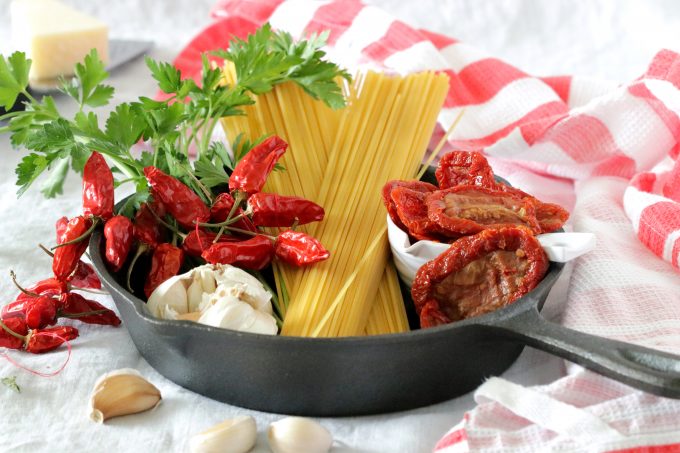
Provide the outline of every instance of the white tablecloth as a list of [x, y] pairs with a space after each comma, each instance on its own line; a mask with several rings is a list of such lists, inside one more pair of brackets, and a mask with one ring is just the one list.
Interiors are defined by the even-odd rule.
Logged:
[[[35, 377], [0, 358], [0, 377], [16, 376], [22, 391], [19, 395], [0, 385], [0, 451], [186, 451], [188, 437], [226, 418], [242, 414], [255, 416], [260, 434], [255, 452], [268, 451], [264, 434], [268, 424], [282, 416], [249, 411], [204, 398], [175, 385], [156, 373], [138, 354], [124, 326], [118, 329], [79, 325], [81, 336], [74, 344], [70, 363], [60, 375], [52, 378]], [[641, 73], [655, 52], [662, 47], [677, 49], [677, 33], [680, 23], [680, 8], [676, 3], [659, 1], [641, 2], [497, 1], [395, 1], [381, 0], [373, 2], [413, 25], [441, 32], [489, 51], [528, 72], [539, 75], [566, 74], [586, 75], [619, 80], [629, 80]], [[72, 176], [64, 187], [64, 196], [46, 201], [35, 187], [17, 201], [13, 171], [22, 154], [11, 149], [7, 137], [0, 138], [0, 221], [2, 225], [0, 244], [0, 290], [5, 303], [11, 301], [16, 293], [7, 274], [13, 268], [23, 282], [30, 283], [50, 275], [50, 260], [36, 245], [54, 243], [54, 220], [63, 215], [72, 216], [80, 212], [80, 181]], [[334, 451], [393, 452], [430, 451], [441, 435], [460, 420], [465, 411], [473, 407], [471, 394], [454, 400], [411, 411], [379, 416], [320, 420], [332, 432], [336, 441]], [[157, 44], [150, 55], [170, 60], [188, 39], [210, 21], [208, 15], [212, 0], [145, 0], [95, 1], [82, 0], [70, 2], [110, 23], [112, 37], [153, 39]], [[161, 389], [164, 401], [155, 412], [111, 420], [105, 425], [96, 425], [87, 418], [87, 402], [94, 380], [104, 372], [121, 367], [137, 368]], [[528, 348], [504, 377], [524, 385], [548, 383], [564, 374], [562, 360]], [[124, 101], [155, 93], [155, 87], [141, 60], [114, 72], [111, 82], [117, 89], [115, 100]], [[11, 356], [31, 367], [45, 371], [57, 367], [66, 355], [64, 351], [39, 357], [18, 353]], [[0, 44], [4, 53], [9, 50], [7, 6], [0, 11]], [[561, 294], [559, 290], [547, 307], [548, 316], [558, 317]], [[99, 298], [111, 307], [109, 298]]]

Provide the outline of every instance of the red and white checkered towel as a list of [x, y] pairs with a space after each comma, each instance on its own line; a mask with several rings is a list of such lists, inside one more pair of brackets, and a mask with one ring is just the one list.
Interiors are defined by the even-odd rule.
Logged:
[[[484, 151], [495, 171], [523, 190], [573, 209], [571, 222], [575, 230], [596, 233], [599, 247], [575, 263], [562, 321], [567, 327], [673, 352], [680, 351], [680, 88], [680, 55], [670, 51], [660, 50], [640, 79], [621, 85], [567, 76], [535, 78], [500, 60], [452, 38], [411, 27], [379, 9], [356, 1], [269, 0], [220, 0], [212, 11], [217, 22], [205, 32], [205, 46], [218, 41], [221, 47], [230, 33], [243, 34], [266, 21], [297, 36], [330, 29], [328, 52], [332, 59], [350, 68], [366, 67], [404, 73], [430, 69], [445, 71], [450, 77], [450, 90], [439, 118], [439, 137], [463, 109], [462, 120], [449, 139], [451, 148]], [[573, 366], [569, 375], [545, 387], [525, 388], [494, 377], [480, 388], [476, 393], [477, 406], [435, 446], [435, 451], [525, 451], [553, 449], [563, 451], [626, 451], [642, 446], [657, 446], [653, 451], [680, 451], [680, 402], [652, 396]], [[186, 71], [194, 59], [188, 54]]]

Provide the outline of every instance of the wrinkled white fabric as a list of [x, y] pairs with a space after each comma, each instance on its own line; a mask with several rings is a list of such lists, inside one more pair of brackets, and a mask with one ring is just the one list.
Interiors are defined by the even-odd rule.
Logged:
[[[189, 436], [230, 417], [246, 414], [255, 416], [260, 431], [255, 452], [269, 452], [263, 432], [269, 423], [282, 417], [237, 408], [196, 395], [162, 378], [139, 356], [124, 326], [118, 329], [78, 325], [82, 334], [73, 344], [72, 358], [63, 373], [53, 378], [40, 378], [23, 371], [0, 359], [0, 377], [16, 376], [23, 393], [17, 394], [0, 385], [0, 451], [126, 451], [131, 452], [186, 451]], [[680, 25], [680, 8], [672, 1], [628, 2], [542, 2], [526, 0], [480, 1], [470, 0], [450, 1], [422, 0], [417, 2], [380, 0], [373, 2], [411, 24], [450, 35], [497, 55], [531, 74], [579, 74], [620, 81], [629, 80], [641, 74], [658, 48], [677, 48], [677, 31]], [[80, 183], [74, 176], [65, 185], [63, 197], [46, 201], [35, 188], [16, 201], [13, 171], [22, 154], [12, 151], [6, 137], [0, 138], [0, 223], [0, 278], [0, 290], [5, 302], [16, 294], [7, 275], [11, 268], [27, 284], [50, 275], [50, 260], [37, 247], [37, 243], [54, 243], [54, 221], [62, 215], [72, 216], [80, 211]], [[333, 451], [394, 452], [430, 451], [444, 432], [460, 420], [464, 412], [476, 406], [471, 394], [451, 401], [407, 412], [370, 417], [319, 420], [331, 431], [336, 441]], [[68, 2], [109, 22], [112, 37], [153, 39], [158, 44], [151, 53], [156, 58], [171, 59], [190, 37], [208, 23], [212, 0], [97, 1], [73, 0]], [[137, 369], [159, 387], [165, 400], [154, 412], [112, 420], [102, 427], [87, 419], [87, 405], [90, 389], [99, 375], [123, 366]], [[547, 384], [564, 373], [562, 360], [528, 349], [503, 377], [523, 385]], [[154, 85], [140, 60], [116, 72], [111, 81], [118, 91], [114, 100], [125, 101], [155, 93]], [[12, 352], [12, 357], [26, 365], [46, 372], [59, 367], [66, 354], [62, 351], [38, 357]], [[7, 6], [0, 7], [0, 46], [4, 52], [9, 51]], [[562, 284], [543, 312], [549, 317], [558, 316], [566, 289]], [[99, 299], [109, 307], [113, 303], [106, 297]]]

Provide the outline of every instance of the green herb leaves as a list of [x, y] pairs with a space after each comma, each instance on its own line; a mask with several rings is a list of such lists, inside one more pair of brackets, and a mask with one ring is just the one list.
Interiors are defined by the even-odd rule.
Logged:
[[28, 84], [28, 75], [30, 67], [30, 60], [27, 60], [25, 54], [21, 52], [15, 52], [8, 59], [0, 55], [0, 104], [7, 110], [11, 109], [20, 93], [24, 93]]
[[[109, 75], [94, 48], [75, 68], [73, 78], [62, 82], [61, 90], [77, 103], [78, 110], [72, 119], [64, 117], [57, 109], [53, 99], [46, 95], [40, 102], [26, 91], [30, 61], [21, 53], [15, 53], [8, 58], [0, 57], [0, 104], [10, 108], [21, 94], [28, 100], [25, 111], [9, 113], [2, 118], [10, 121], [1, 131], [10, 132], [12, 144], [16, 147], [22, 146], [31, 151], [16, 168], [18, 195], [23, 194], [44, 172], [50, 172], [42, 185], [42, 193], [49, 198], [61, 193], [69, 167], [80, 173], [92, 150], [96, 150], [105, 156], [116, 176], [116, 185], [133, 182], [138, 196], [123, 209], [129, 214], [148, 196], [148, 187], [142, 172], [145, 166], [154, 165], [186, 183], [208, 203], [211, 197], [209, 189], [228, 182], [229, 172], [253, 144], [238, 138], [231, 154], [223, 144], [211, 142], [213, 131], [222, 117], [243, 114], [243, 107], [254, 103], [254, 96], [269, 91], [277, 84], [293, 81], [309, 94], [335, 109], [346, 105], [338, 81], [342, 78], [350, 80], [349, 74], [334, 64], [323, 60], [325, 54], [321, 49], [325, 44], [328, 34], [313, 35], [307, 40], [295, 42], [289, 33], [273, 31], [267, 23], [245, 40], [233, 39], [228, 50], [215, 54], [234, 63], [238, 81], [234, 86], [224, 83], [221, 66], [210, 61], [207, 55], [202, 56], [201, 80], [183, 79], [180, 71], [170, 64], [146, 58], [146, 64], [161, 90], [168, 95], [166, 100], [155, 100], [141, 96], [137, 101], [118, 104], [101, 126], [99, 116], [89, 109], [109, 104], [115, 89], [103, 83]], [[131, 150], [142, 139], [153, 151], [135, 155]], [[193, 164], [189, 157], [192, 152], [196, 157]]]
[[20, 388], [16, 382], [16, 376], [13, 376], [9, 377], [5, 377], [0, 379], [0, 382], [8, 388], [16, 392], [17, 393], [21, 393], [21, 389]]
[[83, 106], [96, 107], [106, 105], [114, 94], [114, 88], [110, 86], [101, 84], [108, 77], [108, 73], [105, 69], [104, 64], [99, 57], [96, 49], [92, 49], [83, 62], [75, 65], [75, 76], [69, 81], [62, 79], [62, 83], [61, 91], [67, 94], [77, 101], [82, 110]]
[[312, 35], [306, 40], [295, 42], [289, 33], [272, 31], [268, 23], [244, 40], [236, 39], [232, 42], [228, 51], [215, 52], [217, 55], [234, 63], [239, 84], [256, 94], [260, 94], [269, 91], [275, 84], [292, 81], [298, 84], [311, 96], [322, 101], [332, 108], [336, 109], [344, 107], [346, 103], [336, 79], [341, 78], [351, 81], [350, 74], [333, 63], [321, 60], [326, 55], [321, 49], [326, 43], [328, 32]]

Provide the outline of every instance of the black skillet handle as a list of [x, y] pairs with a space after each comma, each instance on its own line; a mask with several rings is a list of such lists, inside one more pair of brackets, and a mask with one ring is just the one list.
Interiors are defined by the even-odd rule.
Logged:
[[487, 324], [502, 334], [515, 340], [566, 359], [607, 377], [659, 396], [680, 399], [680, 356], [623, 342], [578, 332], [548, 321], [541, 316], [536, 308], [533, 307], [514, 316]]

